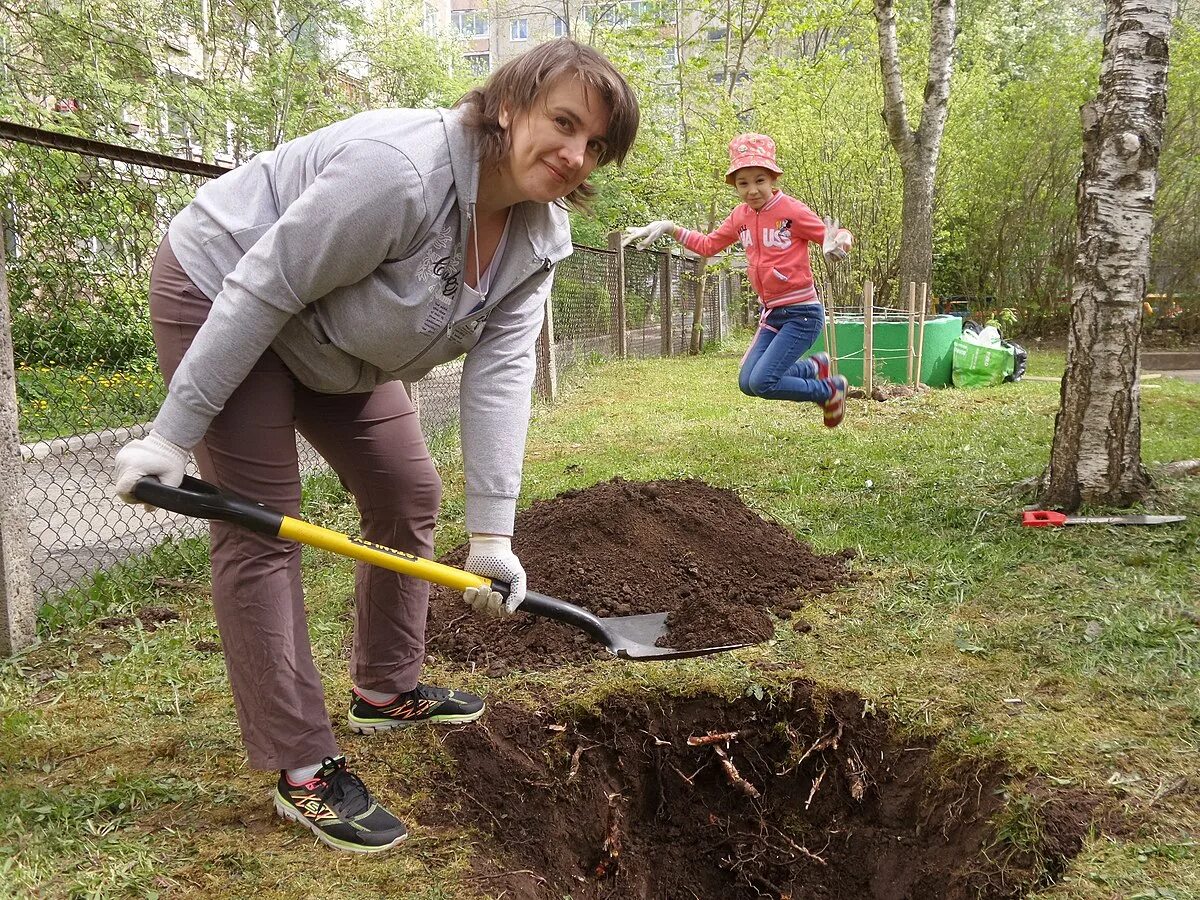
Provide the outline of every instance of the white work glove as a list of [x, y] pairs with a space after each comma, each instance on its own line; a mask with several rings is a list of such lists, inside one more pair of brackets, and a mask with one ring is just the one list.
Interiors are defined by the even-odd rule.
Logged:
[[674, 222], [667, 220], [658, 220], [640, 228], [632, 227], [626, 229], [621, 243], [622, 247], [636, 241], [637, 249], [645, 250], [663, 236], [673, 236], [677, 227]]
[[827, 260], [835, 262], [846, 258], [851, 247], [853, 238], [848, 230], [840, 227], [838, 220], [826, 215], [822, 220], [825, 226], [825, 236], [822, 246], [822, 250]]
[[464, 568], [475, 574], [502, 581], [510, 585], [510, 592], [506, 602], [500, 593], [485, 587], [463, 589], [463, 599], [475, 612], [504, 617], [511, 615], [526, 597], [526, 578], [523, 566], [511, 550], [511, 538], [499, 535], [477, 534], [471, 536], [469, 555]]
[[[179, 486], [185, 473], [185, 468], [190, 452], [165, 439], [153, 430], [146, 437], [128, 442], [117, 454], [114, 463], [114, 480], [115, 492], [125, 503], [138, 503], [132, 492], [138, 480], [146, 476], [153, 476], [169, 487]], [[144, 508], [148, 511], [155, 508], [145, 503]]]

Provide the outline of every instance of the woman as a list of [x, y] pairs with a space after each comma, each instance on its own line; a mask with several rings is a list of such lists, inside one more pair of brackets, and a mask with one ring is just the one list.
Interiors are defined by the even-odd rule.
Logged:
[[[115, 490], [125, 500], [143, 475], [179, 485], [191, 450], [206, 481], [298, 516], [300, 483], [295, 431], [323, 455], [358, 502], [364, 539], [429, 557], [442, 487], [401, 380], [415, 381], [437, 365], [464, 354], [460, 410], [471, 571], [512, 583], [507, 603], [486, 588], [463, 593], [475, 610], [509, 615], [525, 596], [525, 575], [510, 545], [528, 421], [536, 345], [556, 263], [572, 252], [565, 202], [581, 206], [593, 190], [586, 180], [595, 167], [624, 158], [636, 134], [639, 114], [636, 98], [610, 62], [589, 47], [562, 38], [539, 46], [502, 67], [451, 110], [385, 110], [364, 113], [284, 144], [206, 185], [173, 221], [152, 268], [150, 302], [156, 345], [169, 394], [148, 435], [123, 447], [115, 463]], [[327, 845], [354, 852], [384, 851], [406, 837], [406, 828], [349, 772], [333, 735], [307, 635], [297, 545], [216, 522], [211, 527], [214, 607], [244, 742], [253, 768], [281, 771], [274, 799], [278, 814], [306, 825]], [[429, 584], [362, 564], [358, 566], [349, 725], [362, 734], [420, 722], [462, 723], [482, 715], [481, 698], [420, 683]]]

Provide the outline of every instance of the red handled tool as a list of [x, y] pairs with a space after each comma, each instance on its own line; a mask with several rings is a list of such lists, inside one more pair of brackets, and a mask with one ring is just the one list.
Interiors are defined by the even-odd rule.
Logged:
[[1187, 520], [1185, 515], [1137, 515], [1115, 516], [1069, 516], [1059, 512], [1047, 510], [1025, 510], [1022, 515], [1022, 525], [1029, 527], [1055, 527], [1071, 525], [1097, 524], [1104, 525], [1154, 525], [1175, 523]]

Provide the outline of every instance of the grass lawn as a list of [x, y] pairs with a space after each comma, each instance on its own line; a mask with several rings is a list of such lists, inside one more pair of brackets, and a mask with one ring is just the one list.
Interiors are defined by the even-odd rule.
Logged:
[[[975, 391], [944, 390], [886, 403], [850, 402], [844, 427], [826, 431], [815, 408], [746, 399], [736, 389], [738, 346], [702, 357], [622, 363], [597, 368], [536, 417], [528, 448], [523, 503], [608, 479], [698, 478], [736, 490], [748, 504], [826, 552], [857, 547], [857, 582], [806, 606], [807, 636], [781, 626], [775, 642], [726, 656], [674, 664], [603, 664], [495, 679], [434, 669], [429, 676], [489, 695], [565, 710], [594, 707], [612, 692], [768, 694], [799, 678], [858, 692], [914, 734], [937, 734], [960, 753], [1006, 757], [1015, 768], [1105, 795], [1124, 817], [1116, 834], [1092, 835], [1062, 881], [1037, 896], [1060, 898], [1200, 898], [1200, 477], [1163, 481], [1157, 511], [1188, 514], [1186, 524], [1155, 529], [1113, 528], [1022, 529], [1016, 522], [1025, 498], [1012, 486], [1040, 472], [1048, 456], [1058, 398], [1057, 383], [1034, 381]], [[202, 554], [192, 550], [100, 580], [76, 602], [124, 617], [147, 605], [171, 607], [180, 617], [151, 630], [138, 619], [108, 630], [92, 622], [53, 631], [33, 650], [0, 665], [0, 895], [71, 897], [456, 898], [488, 896], [468, 867], [475, 835], [418, 826], [403, 848], [377, 859], [346, 858], [318, 848], [300, 828], [275, 825], [268, 798], [272, 778], [245, 767], [207, 594]], [[338, 734], [356, 769], [390, 807], [411, 822], [437, 801], [438, 780], [451, 776], [437, 733], [416, 730], [366, 739], [345, 728], [347, 604], [353, 581], [351, 563], [306, 549], [311, 633]], [[1200, 455], [1200, 386], [1165, 377], [1147, 384], [1142, 403], [1143, 455], [1148, 466]], [[443, 466], [447, 494], [439, 551], [461, 542], [461, 470], [450, 456]], [[354, 518], [328, 486], [310, 494], [308, 517], [344, 529]], [[1029, 374], [1058, 375], [1063, 356], [1034, 351]]]

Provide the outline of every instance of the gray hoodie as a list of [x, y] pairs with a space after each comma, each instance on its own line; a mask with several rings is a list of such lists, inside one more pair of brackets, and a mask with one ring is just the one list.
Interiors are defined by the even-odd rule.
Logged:
[[304, 386], [325, 393], [367, 392], [387, 380], [417, 380], [437, 365], [466, 354], [460, 397], [461, 435], [466, 473], [466, 528], [471, 532], [511, 534], [528, 426], [536, 344], [556, 264], [572, 252], [566, 211], [552, 205], [527, 202], [513, 208], [505, 251], [494, 268], [485, 306], [455, 319], [467, 233], [478, 187], [478, 152], [461, 110], [383, 110], [364, 113], [286, 143], [205, 185], [169, 226], [170, 245], [188, 276], [213, 302], [212, 309], [176, 372], [154, 426], [163, 437], [187, 449], [195, 445], [262, 353], [272, 348]]

